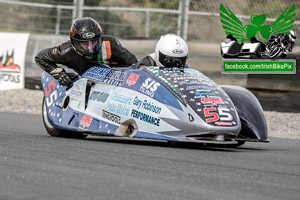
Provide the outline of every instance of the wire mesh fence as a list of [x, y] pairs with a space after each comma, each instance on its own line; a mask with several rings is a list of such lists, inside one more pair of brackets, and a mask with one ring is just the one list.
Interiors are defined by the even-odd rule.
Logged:
[[[180, 21], [182, 19], [181, 4], [181, 0], [79, 0], [22, 0], [17, 1], [11, 0], [0, 0], [1, 18], [0, 31], [26, 32], [42, 34], [68, 34], [71, 25], [73, 20], [80, 15], [93, 17], [100, 23], [105, 33], [122, 38], [143, 38], [158, 39], [160, 35], [168, 33], [180, 34], [180, 32], [183, 27]], [[186, 30], [188, 41], [195, 40], [203, 42], [219, 42], [225, 39], [225, 34], [220, 21], [220, 4], [223, 4], [239, 17], [243, 24], [249, 24], [251, 15], [265, 14], [268, 18], [265, 24], [272, 24], [276, 18], [278, 18], [285, 9], [291, 6], [295, 3], [296, 9], [300, 7], [300, 0], [295, 1], [291, 0], [274, 0], [270, 1], [260, 0], [247, 0], [243, 1], [235, 0], [217, 0], [213, 1], [209, 0], [189, 0], [188, 13], [187, 17], [188, 23]], [[300, 30], [300, 16], [296, 15], [294, 27], [299, 33]], [[79, 9], [80, 14], [76, 13], [77, 5], [78, 1], [83, 2]]]

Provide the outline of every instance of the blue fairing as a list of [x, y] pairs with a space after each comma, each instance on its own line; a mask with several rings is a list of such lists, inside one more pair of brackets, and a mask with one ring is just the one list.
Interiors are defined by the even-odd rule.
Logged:
[[[113, 85], [114, 85], [127, 88], [141, 93], [146, 94], [141, 91], [141, 86], [147, 79], [153, 81], [157, 80], [157, 79], [147, 73], [147, 71], [140, 69], [126, 70], [114, 69], [106, 68], [105, 65], [99, 65], [101, 66], [99, 67], [92, 67], [82, 74], [82, 77], [84, 77]], [[157, 87], [157, 89], [153, 94], [152, 98], [162, 103], [180, 110], [182, 110], [182, 109], [176, 97], [165, 87], [161, 85], [160, 87]], [[126, 81], [128, 78], [132, 73], [138, 75], [139, 77], [135, 84], [133, 85], [127, 84]], [[103, 66], [105, 67], [101, 68]]]
[[[51, 125], [56, 128], [64, 130], [77, 131], [83, 131], [92, 132], [100, 134], [110, 135], [114, 135], [114, 134], [119, 126], [110, 123], [90, 116], [91, 121], [88, 127], [83, 125], [82, 120], [86, 117], [85, 113], [80, 112], [70, 108], [64, 109], [63, 110], [62, 106], [66, 92], [67, 87], [60, 85], [57, 80], [53, 78], [49, 73], [43, 72], [41, 79], [44, 93], [48, 119]], [[141, 138], [149, 138], [161, 140], [177, 141], [176, 139], [158, 134], [149, 133], [140, 131], [138, 131], [134, 137]], [[110, 70], [101, 70], [99, 71], [108, 74]], [[104, 81], [105, 78], [101, 77], [101, 72], [100, 75], [96, 77]], [[85, 73], [84, 76], [92, 76], [91, 73]]]

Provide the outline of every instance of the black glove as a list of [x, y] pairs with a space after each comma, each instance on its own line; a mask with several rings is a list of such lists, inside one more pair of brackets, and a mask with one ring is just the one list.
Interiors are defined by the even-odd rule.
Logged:
[[51, 75], [59, 81], [60, 85], [67, 86], [71, 84], [72, 83], [72, 79], [69, 74], [64, 71], [65, 70], [61, 68], [57, 68], [53, 70], [50, 72], [50, 76]]

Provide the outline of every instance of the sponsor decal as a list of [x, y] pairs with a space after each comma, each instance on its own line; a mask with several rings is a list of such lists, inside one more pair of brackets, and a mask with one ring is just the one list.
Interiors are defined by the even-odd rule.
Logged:
[[178, 73], [174, 74], [171, 74], [170, 77], [175, 78], [173, 79], [178, 81], [181, 80], [185, 80], [190, 79], [188, 80], [195, 79], [195, 80], [199, 79], [199, 78], [191, 76], [187, 76], [183, 75], [185, 76], [180, 76], [180, 74], [176, 74]]
[[156, 126], [160, 126], [160, 119], [144, 113], [134, 109], [132, 109], [131, 116], [135, 118], [145, 122]]
[[121, 124], [121, 117], [119, 116], [104, 110], [103, 109], [102, 116], [102, 117], [108, 120], [118, 124]]
[[116, 113], [119, 114], [123, 115], [128, 116], [129, 114], [130, 107], [125, 105], [119, 104], [117, 104], [117, 108]]
[[181, 49], [174, 49], [172, 52], [175, 54], [182, 54], [183, 52], [183, 50]]
[[79, 86], [77, 85], [71, 89], [70, 95], [71, 99], [76, 101], [82, 96], [83, 92], [81, 91]]
[[93, 117], [86, 114], [85, 113], [80, 122], [80, 127], [83, 128], [89, 128], [91, 123], [93, 119]]
[[198, 91], [198, 89], [195, 93], [195, 97], [194, 98], [209, 97], [214, 97], [215, 95], [216, 94], [212, 92], [208, 92]]
[[191, 80], [186, 80], [178, 82], [180, 85], [187, 84], [201, 84], [201, 82], [199, 81], [193, 80], [189, 81]]
[[180, 68], [169, 68], [166, 67], [162, 68], [163, 71], [166, 72], [164, 71], [169, 72], [184, 72], [184, 69]]
[[114, 103], [114, 102], [108, 100], [106, 104], [106, 108], [105, 109], [111, 112], [112, 112], [123, 115], [128, 116], [129, 114], [130, 107], [123, 104]]
[[[175, 81], [179, 81], [179, 85], [187, 84], [188, 85], [195, 84], [193, 85], [203, 84], [209, 86], [214, 86], [215, 84], [211, 81], [208, 79], [203, 78], [199, 77], [191, 76], [181, 76], [179, 77], [175, 77], [174, 79]], [[171, 76], [172, 78], [172, 75]]]
[[112, 94], [110, 99], [117, 102], [123, 103], [129, 105], [131, 104], [131, 100], [132, 98], [126, 96], [121, 94], [118, 94], [114, 92], [113, 94]]
[[112, 85], [118, 86], [122, 84], [124, 80], [125, 73], [122, 71], [111, 70], [106, 76], [104, 80], [104, 82]]
[[109, 93], [97, 91], [94, 91], [91, 95], [89, 99], [90, 100], [96, 101], [98, 102], [105, 103], [109, 95]]
[[95, 37], [95, 34], [93, 32], [90, 32], [83, 34], [83, 38], [86, 39], [91, 39]]
[[201, 89], [202, 91], [205, 90], [209, 91], [210, 90], [216, 90], [216, 88], [215, 87], [207, 86], [200, 85], [196, 85], [194, 86], [188, 86], [187, 85], [186, 90], [190, 90]]
[[131, 73], [126, 82], [126, 84], [129, 86], [137, 84], [136, 83], [136, 82], [140, 76], [140, 75], [132, 73]]
[[160, 85], [160, 83], [156, 81], [151, 79], [152, 78], [147, 78], [144, 82], [140, 87], [140, 91], [145, 94], [151, 97], [154, 97], [155, 93], [155, 92]]
[[108, 101], [107, 101], [106, 106], [105, 110], [106, 109], [111, 112], [116, 112], [116, 108], [117, 106], [114, 102]]
[[223, 126], [231, 126], [234, 124], [231, 122], [215, 122], [216, 125]]
[[219, 97], [201, 97], [201, 102], [204, 104], [225, 104], [221, 98]]
[[82, 75], [84, 77], [88, 77], [92, 79], [97, 79], [95, 80], [103, 81], [109, 73], [111, 70], [112, 69], [108, 69], [99, 67], [93, 67], [91, 68], [87, 71], [87, 72]]
[[133, 105], [134, 105], [138, 107], [138, 109], [142, 108], [142, 109], [158, 114], [162, 113], [161, 112], [161, 108], [157, 106], [154, 105], [153, 102], [152, 102], [145, 100], [141, 100], [136, 96], [133, 100]]

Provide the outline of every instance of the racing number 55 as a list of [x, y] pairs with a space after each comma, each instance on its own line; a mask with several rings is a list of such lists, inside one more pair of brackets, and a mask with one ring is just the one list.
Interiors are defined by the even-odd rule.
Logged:
[[[204, 114], [206, 119], [205, 120], [207, 123], [212, 122], [218, 121], [220, 118], [220, 121], [231, 121], [233, 118], [231, 114], [229, 109], [225, 107], [218, 107], [218, 109], [215, 107], [205, 107], [204, 110]], [[219, 110], [218, 111], [218, 112], [215, 111]]]
[[[57, 90], [55, 90], [55, 83], [53, 79], [48, 85], [46, 89], [45, 87], [46, 104], [48, 107], [52, 105], [53, 103], [57, 98], [58, 97]], [[51, 91], [54, 90], [53, 92]]]

